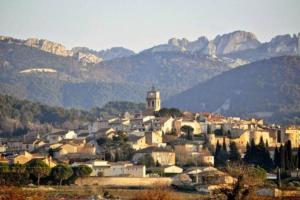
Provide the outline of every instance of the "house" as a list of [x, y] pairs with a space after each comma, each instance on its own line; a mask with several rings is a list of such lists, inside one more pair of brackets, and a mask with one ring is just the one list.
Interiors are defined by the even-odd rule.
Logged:
[[117, 162], [113, 163], [108, 163], [110, 164], [110, 168], [105, 169], [104, 172], [104, 176], [112, 176], [112, 177], [116, 176], [120, 176], [139, 177], [146, 177], [146, 167], [143, 165], [133, 165], [132, 163], [126, 162]]
[[192, 180], [200, 185], [216, 185], [231, 184], [234, 182], [234, 178], [227, 174], [213, 167], [192, 167], [194, 168], [190, 168], [185, 171], [188, 175], [192, 176]]
[[96, 148], [92, 145], [87, 143], [81, 142], [83, 143], [78, 143], [71, 141], [68, 142], [54, 149], [54, 157], [57, 158], [72, 156], [72, 155], [76, 157], [81, 157], [84, 155], [96, 155]]
[[134, 118], [130, 120], [131, 130], [146, 131], [150, 130], [151, 126], [151, 120], [152, 120], [156, 117], [152, 116], [142, 116], [138, 115], [140, 116], [135, 116]]
[[175, 165], [170, 165], [172, 166], [165, 166], [161, 167], [162, 171], [162, 173], [166, 176], [170, 176], [178, 174], [181, 174], [183, 171], [183, 169]]
[[95, 139], [106, 138], [112, 139], [115, 134], [115, 130], [112, 128], [104, 128], [100, 129], [96, 132], [94, 133]]
[[156, 147], [151, 146], [137, 151], [135, 153], [132, 160], [136, 163], [138, 163], [140, 159], [146, 155], [147, 154], [151, 155], [152, 159], [153, 157], [154, 162], [159, 164], [162, 166], [171, 165], [175, 165], [175, 152], [174, 152], [171, 150], [166, 148], [162, 148]]
[[173, 123], [174, 119], [171, 117], [158, 117], [153, 119], [148, 123], [151, 123], [151, 128], [153, 131], [157, 131], [161, 130], [164, 133], [168, 133], [172, 132], [173, 128]]
[[15, 152], [22, 151], [23, 145], [23, 141], [21, 140], [8, 140], [7, 143], [7, 147], [6, 151], [11, 152]]
[[77, 166], [81, 164], [87, 165], [87, 166], [91, 167], [93, 171], [92, 170], [91, 176], [95, 176], [114, 177], [120, 177], [118, 176], [127, 177], [146, 177], [146, 167], [143, 165], [135, 165], [129, 162], [109, 162], [101, 160], [93, 160], [83, 163], [79, 163], [77, 162], [72, 164], [72, 166]]
[[128, 136], [128, 140], [127, 143], [130, 144], [133, 149], [137, 150], [142, 149], [147, 147], [149, 145], [146, 142], [146, 137], [144, 136], [140, 136], [132, 134]]
[[89, 128], [88, 128], [91, 133], [94, 133], [101, 129], [108, 128], [109, 128], [109, 123], [113, 122], [114, 121], [118, 119], [116, 118], [110, 118], [108, 119], [98, 119], [98, 120], [94, 122], [89, 125]]
[[207, 149], [203, 149], [203, 144], [200, 142], [196, 142], [184, 140], [178, 140], [171, 143], [174, 148], [174, 149], [176, 156], [176, 162], [181, 165], [191, 164], [204, 165], [213, 165], [214, 163], [214, 157]]
[[175, 165], [171, 165], [173, 166], [167, 166], [163, 167], [164, 171], [163, 171], [166, 175], [167, 173], [170, 174], [179, 174], [183, 172], [183, 169]]
[[7, 146], [4, 144], [0, 143], [0, 153], [2, 153], [6, 152]]
[[108, 161], [100, 160], [94, 159], [96, 160], [92, 160], [85, 162], [75, 162], [70, 165], [72, 166], [85, 165], [90, 167], [92, 170], [92, 174], [91, 172], [90, 176], [104, 176], [104, 170], [111, 167], [110, 166], [108, 163]]
[[5, 156], [4, 156], [0, 154], [0, 164], [6, 163], [7, 165], [9, 161]]
[[35, 139], [32, 141], [28, 140], [22, 144], [22, 150], [31, 152], [32, 151], [46, 144], [45, 142], [39, 139]]
[[118, 119], [114, 121], [108, 123], [108, 127], [111, 128], [112, 128], [117, 131], [129, 131], [130, 129], [130, 119]]
[[175, 132], [177, 133], [181, 133], [181, 127], [185, 126], [189, 126], [193, 128], [193, 134], [197, 135], [198, 134], [202, 133], [202, 128], [199, 122], [198, 122], [194, 119], [181, 118], [174, 120], [174, 124]]
[[293, 148], [297, 148], [300, 144], [300, 127], [296, 126], [290, 126], [285, 129], [285, 134], [286, 136], [285, 141], [290, 140]]
[[32, 160], [36, 159], [40, 159], [45, 162], [48, 166], [52, 168], [52, 167], [56, 166], [56, 164], [52, 159], [51, 157], [46, 157], [39, 154], [32, 154], [26, 151], [23, 152], [15, 156], [8, 158], [10, 164], [17, 164], [15, 163], [21, 164], [25, 164], [31, 161]]
[[60, 131], [53, 133], [48, 134], [46, 138], [47, 138], [47, 142], [48, 140], [50, 144], [57, 143], [64, 139], [73, 139], [77, 137], [77, 134], [73, 131], [66, 131], [62, 130], [64, 131]]
[[209, 168], [205, 168], [197, 170], [196, 171], [196, 173], [191, 173], [192, 171], [188, 172], [188, 173], [192, 179], [196, 184], [196, 188], [195, 189], [199, 192], [209, 194], [213, 193], [216, 190], [227, 186], [232, 184], [237, 180], [231, 176], [230, 175], [210, 166]]
[[77, 139], [85, 139], [85, 140], [93, 137], [93, 136], [89, 130], [78, 130], [76, 131], [77, 135]]
[[149, 132], [145, 132], [146, 143], [149, 145], [153, 145], [157, 146], [162, 143], [162, 131], [147, 131]]

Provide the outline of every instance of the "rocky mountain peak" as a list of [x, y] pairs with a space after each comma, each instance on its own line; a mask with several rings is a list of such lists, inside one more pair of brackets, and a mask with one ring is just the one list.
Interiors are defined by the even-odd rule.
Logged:
[[189, 43], [189, 41], [185, 38], [179, 39], [175, 38], [171, 38], [168, 42], [168, 45], [171, 45], [181, 47], [186, 47]]
[[260, 43], [254, 34], [249, 32], [243, 31], [234, 31], [236, 32], [229, 33], [222, 35], [218, 35], [214, 40], [214, 42], [216, 46], [216, 53], [219, 55], [232, 53], [238, 51], [249, 49], [252, 49], [257, 47], [261, 44]]

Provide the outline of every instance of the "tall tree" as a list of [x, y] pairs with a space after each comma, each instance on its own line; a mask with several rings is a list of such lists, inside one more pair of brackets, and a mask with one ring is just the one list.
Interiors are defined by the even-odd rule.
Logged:
[[183, 131], [185, 133], [188, 140], [193, 140], [193, 131], [194, 131], [193, 127], [186, 125], [185, 125], [181, 127], [181, 131]]
[[92, 169], [89, 166], [85, 165], [81, 165], [77, 166], [75, 169], [74, 167], [74, 172], [77, 177], [80, 177], [81, 181], [81, 186], [82, 184], [82, 180], [83, 178], [88, 176], [92, 173]]
[[266, 147], [265, 146], [265, 144], [263, 140], [263, 137], [260, 137], [260, 141], [258, 145], [262, 148]]
[[27, 165], [27, 168], [30, 173], [37, 178], [37, 183], [39, 187], [40, 184], [40, 178], [48, 176], [50, 172], [50, 168], [49, 167], [46, 163], [39, 159], [33, 159], [35, 160], [31, 160]]
[[299, 145], [297, 152], [297, 168], [300, 169], [300, 147]]
[[279, 150], [280, 154], [280, 167], [281, 169], [285, 169], [285, 152], [284, 147], [281, 143]]
[[225, 166], [226, 162], [228, 158], [228, 156], [227, 151], [224, 151], [224, 149], [219, 143], [219, 141], [217, 141], [215, 153], [214, 157], [215, 165], [216, 166]]
[[291, 142], [289, 139], [285, 144], [285, 169], [287, 170], [291, 170], [293, 169], [292, 154], [292, 147]]
[[223, 137], [223, 141], [222, 148], [223, 151], [227, 152], [227, 147], [225, 137]]
[[146, 166], [147, 167], [154, 167], [156, 163], [155, 162], [153, 158], [150, 154], [147, 154], [145, 155], [138, 160], [138, 163]]
[[239, 161], [241, 160], [241, 156], [238, 150], [237, 146], [235, 142], [231, 142], [230, 145], [229, 159], [232, 161]]
[[274, 163], [276, 167], [280, 168], [280, 152], [277, 146], [275, 147], [274, 156]]
[[59, 185], [61, 186], [62, 185], [62, 181], [67, 179], [72, 176], [73, 172], [72, 168], [66, 165], [58, 165], [53, 168], [52, 167], [51, 174], [51, 175], [54, 179], [59, 181]]
[[208, 123], [207, 128], [207, 134], [212, 134], [211, 124], [210, 126]]
[[224, 136], [226, 136], [226, 132], [223, 125], [222, 124], [221, 128], [220, 132], [221, 130], [221, 135]]
[[247, 151], [244, 157], [244, 161], [251, 164], [258, 165], [263, 168], [267, 170], [270, 170], [273, 166], [273, 161], [270, 156], [270, 154], [268, 150], [265, 146], [263, 140], [262, 142], [262, 138], [260, 142], [258, 145], [255, 145], [254, 141], [252, 139], [250, 149]]

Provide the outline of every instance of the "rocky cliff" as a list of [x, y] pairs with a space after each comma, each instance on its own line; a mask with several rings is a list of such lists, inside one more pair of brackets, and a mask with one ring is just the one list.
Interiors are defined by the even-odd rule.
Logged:
[[216, 46], [216, 54], [221, 55], [228, 54], [233, 52], [240, 51], [248, 49], [252, 49], [257, 48], [260, 44], [256, 37], [253, 33], [242, 31], [236, 31], [231, 33], [230, 33], [219, 36], [218, 36], [214, 39], [214, 43]]

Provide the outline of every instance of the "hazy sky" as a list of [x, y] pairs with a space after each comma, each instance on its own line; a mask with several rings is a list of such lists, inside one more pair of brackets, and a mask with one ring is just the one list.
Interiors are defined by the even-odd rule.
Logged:
[[0, 34], [23, 39], [30, 37], [44, 38], [62, 43], [69, 48], [76, 46], [86, 46], [97, 50], [109, 48], [115, 46], [123, 46], [137, 51], [162, 43], [166, 43], [170, 37], [184, 37], [190, 40], [194, 40], [203, 35], [211, 39], [217, 35], [237, 30], [243, 30], [254, 32], [260, 41], [267, 41], [277, 34], [293, 33], [300, 32], [300, 0], [294, 0], [181, 0], [47, 0], [0, 0]]

